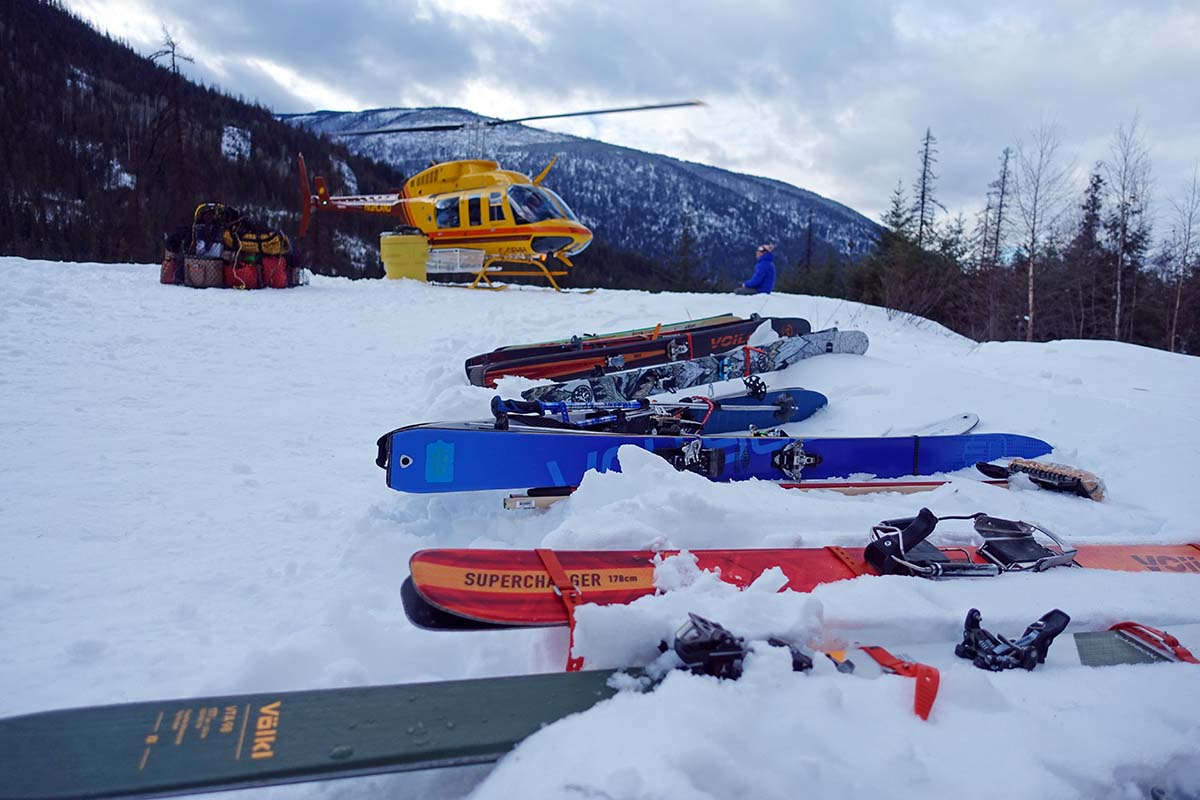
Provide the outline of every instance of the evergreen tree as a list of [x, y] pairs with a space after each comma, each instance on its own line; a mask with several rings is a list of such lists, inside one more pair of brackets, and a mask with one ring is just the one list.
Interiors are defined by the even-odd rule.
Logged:
[[670, 284], [676, 291], [695, 292], [708, 291], [712, 288], [710, 282], [701, 274], [701, 262], [694, 230], [694, 216], [689, 209], [684, 214], [677, 246], [668, 266], [671, 276]]
[[1102, 205], [1105, 181], [1098, 165], [1091, 175], [1081, 203], [1079, 223], [1064, 253], [1065, 268], [1071, 277], [1068, 291], [1069, 305], [1072, 315], [1072, 336], [1082, 338], [1101, 336], [1100, 326], [1108, 305], [1109, 296], [1103, 276], [1107, 255], [1102, 239]]
[[960, 213], [938, 233], [937, 250], [960, 268], [965, 264], [970, 246], [966, 230], [966, 218]]
[[912, 240], [914, 219], [912, 209], [905, 196], [902, 182], [898, 181], [897, 185], [892, 194], [889, 210], [880, 218], [883, 225], [896, 237], [906, 240]]

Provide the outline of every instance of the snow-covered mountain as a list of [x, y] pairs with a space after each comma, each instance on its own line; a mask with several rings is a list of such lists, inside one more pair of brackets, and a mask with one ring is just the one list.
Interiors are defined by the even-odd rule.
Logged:
[[[473, 157], [492, 157], [508, 168], [536, 175], [555, 155], [561, 156], [545, 182], [566, 199], [599, 240], [658, 259], [675, 253], [686, 221], [692, 228], [703, 265], [714, 275], [726, 276], [746, 270], [749, 248], [762, 241], [776, 242], [782, 263], [798, 263], [805, 257], [810, 219], [812, 223], [814, 260], [831, 250], [848, 259], [866, 253], [877, 239], [878, 225], [848, 207], [783, 182], [734, 172], [587, 139], [514, 124], [483, 129], [477, 126], [458, 131], [385, 134], [342, 139], [356, 153], [382, 161], [413, 175], [434, 161]], [[286, 117], [291, 122], [323, 133], [334, 134], [390, 127], [482, 122], [488, 119], [459, 108], [404, 109], [392, 108], [355, 112], [324, 111]]]

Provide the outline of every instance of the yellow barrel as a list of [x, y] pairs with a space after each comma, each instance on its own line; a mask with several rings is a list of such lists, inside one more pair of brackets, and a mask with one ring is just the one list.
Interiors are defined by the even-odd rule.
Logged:
[[384, 232], [380, 238], [380, 248], [387, 279], [408, 278], [426, 282], [426, 263], [429, 251], [428, 242], [423, 233], [410, 233]]

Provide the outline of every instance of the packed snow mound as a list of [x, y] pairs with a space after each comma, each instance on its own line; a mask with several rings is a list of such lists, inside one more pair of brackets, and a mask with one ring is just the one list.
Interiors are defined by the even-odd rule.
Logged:
[[[929, 507], [941, 515], [976, 512], [1034, 520], [1077, 542], [1198, 541], [1194, 477], [1200, 470], [1199, 359], [1110, 342], [976, 343], [929, 322], [835, 299], [777, 294], [765, 297], [606, 291], [585, 295], [526, 288], [481, 293], [417, 283], [313, 278], [312, 285], [285, 292], [217, 292], [158, 285], [156, 265], [68, 264], [0, 258], [0, 517], [7, 557], [0, 561], [0, 714], [187, 695], [392, 683], [560, 670], [566, 655], [566, 630], [439, 634], [416, 630], [404, 618], [399, 591], [411, 553], [427, 547], [700, 548], [860, 545], [872, 524]], [[791, 673], [780, 654], [763, 650], [736, 683], [675, 673], [651, 695], [624, 694], [540, 732], [493, 769], [475, 768], [279, 788], [255, 797], [793, 797], [802, 792], [857, 797], [975, 795], [983, 797], [1127, 797], [1151, 787], [1198, 792], [1200, 670], [1186, 665], [986, 674], [965, 663], [946, 672], [930, 722], [914, 717], [909, 681]], [[377, 438], [393, 428], [425, 421], [486, 418], [493, 391], [468, 385], [463, 360], [501, 345], [644, 326], [722, 313], [805, 316], [813, 326], [863, 330], [872, 340], [867, 355], [815, 357], [769, 377], [769, 385], [822, 391], [830, 406], [787, 430], [811, 436], [893, 434], [962, 412], [979, 414], [979, 429], [1036, 435], [1056, 446], [1050, 458], [1097, 472], [1110, 489], [1103, 504], [1019, 486], [1008, 492], [963, 474], [932, 493], [858, 496], [786, 491], [768, 483], [714, 484], [632, 448], [621, 452], [622, 473], [589, 474], [575, 494], [543, 512], [505, 512], [498, 492], [417, 496], [390, 492], [374, 462]], [[577, 647], [593, 666], [647, 663], [691, 610], [749, 637], [876, 637], [895, 643], [956, 639], [967, 607], [981, 607], [989, 628], [1013, 635], [1050, 608], [1062, 607], [1079, 626], [1102, 626], [1125, 616], [1168, 626], [1199, 618], [1200, 575], [1100, 573], [1074, 569], [961, 583], [868, 577], [794, 594], [772, 570], [743, 592], [697, 569], [685, 553], [660, 562], [655, 578], [663, 593], [623, 607], [582, 608]]]

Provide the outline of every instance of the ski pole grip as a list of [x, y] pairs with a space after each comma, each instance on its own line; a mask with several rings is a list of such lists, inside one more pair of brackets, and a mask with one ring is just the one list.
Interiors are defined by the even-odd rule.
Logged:
[[494, 396], [491, 402], [491, 409], [494, 416], [498, 417], [504, 414], [514, 414], [531, 413], [538, 414], [542, 413], [542, 404], [537, 401], [511, 400], [506, 400], [498, 396]]

